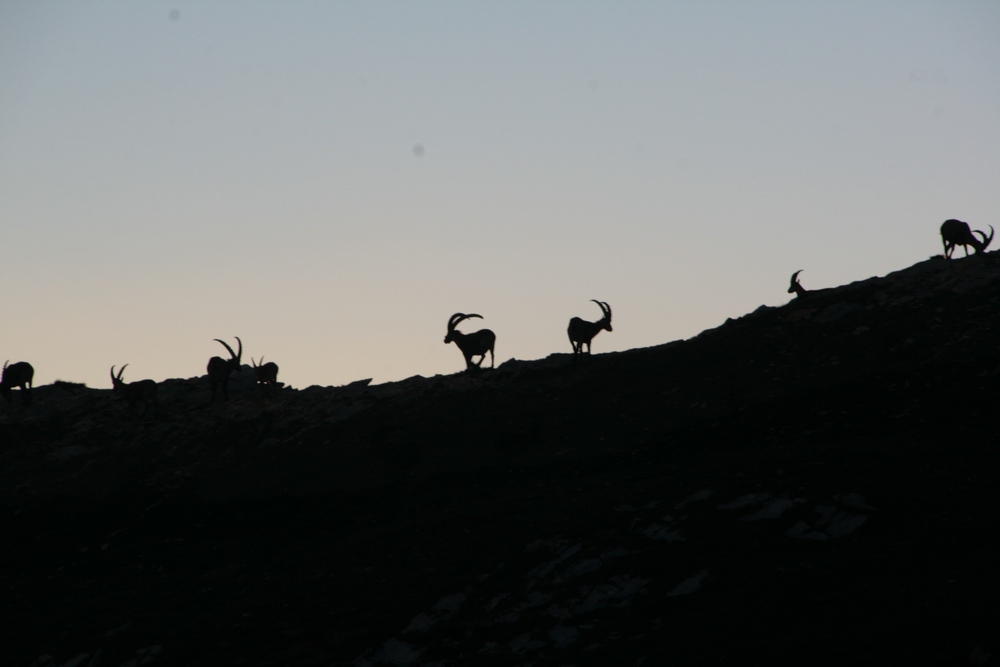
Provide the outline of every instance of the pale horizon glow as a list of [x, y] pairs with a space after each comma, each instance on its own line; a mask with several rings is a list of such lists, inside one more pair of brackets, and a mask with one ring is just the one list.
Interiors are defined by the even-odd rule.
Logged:
[[597, 298], [612, 306], [614, 331], [594, 338], [594, 354], [655, 345], [692, 336], [765, 305], [786, 304], [789, 275], [800, 268], [806, 288], [835, 286], [899, 270], [941, 252], [938, 226], [948, 217], [1000, 228], [1000, 3], [990, 2], [598, 2], [219, 2], [14, 2], [0, 4], [0, 227], [3, 231], [3, 317], [0, 359], [33, 363], [38, 386], [58, 379], [108, 388], [108, 368], [128, 363], [125, 380], [203, 376], [209, 357], [226, 353], [213, 339], [243, 338], [245, 363], [262, 355], [280, 365], [280, 380], [297, 388], [454, 373], [465, 368], [459, 349], [442, 343], [452, 312], [482, 313], [460, 329], [490, 328], [497, 333], [497, 363], [570, 351], [565, 325], [572, 316], [598, 320]]

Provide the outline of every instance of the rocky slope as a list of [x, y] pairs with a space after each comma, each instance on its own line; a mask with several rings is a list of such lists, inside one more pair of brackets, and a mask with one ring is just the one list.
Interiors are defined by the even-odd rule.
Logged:
[[937, 257], [890, 275], [808, 294], [780, 308], [763, 308], [683, 342], [577, 360], [561, 354], [533, 362], [509, 361], [495, 370], [386, 384], [289, 390], [263, 400], [245, 368], [227, 403], [210, 404], [204, 378], [162, 382], [159, 408], [133, 418], [111, 392], [62, 383], [35, 389], [35, 406], [0, 405], [3, 612], [8, 622], [1, 650], [8, 665], [428, 665], [747, 664], [751, 659], [783, 664], [996, 664], [1000, 658], [997, 553], [991, 528], [1000, 505], [993, 478], [1000, 462], [993, 417], [1000, 387], [1000, 258], [989, 254], [949, 262]]

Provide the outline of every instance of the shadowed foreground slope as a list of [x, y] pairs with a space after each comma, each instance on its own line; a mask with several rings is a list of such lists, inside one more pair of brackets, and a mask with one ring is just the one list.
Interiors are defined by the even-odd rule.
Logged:
[[995, 525], [999, 501], [994, 477], [1000, 464], [994, 420], [1000, 380], [1000, 260], [991, 254], [948, 262], [937, 258], [882, 278], [812, 293], [781, 308], [765, 308], [684, 342], [573, 361], [568, 354], [534, 362], [508, 362], [494, 371], [367, 386], [282, 391], [263, 401], [250, 385], [234, 386], [229, 403], [209, 405], [204, 378], [161, 383], [161, 414], [133, 420], [110, 393], [66, 384], [37, 388], [34, 407], [4, 406], [0, 418], [3, 505], [2, 574], [6, 665], [100, 664], [399, 665], [746, 664], [752, 659], [791, 664], [997, 664], [1000, 653]]

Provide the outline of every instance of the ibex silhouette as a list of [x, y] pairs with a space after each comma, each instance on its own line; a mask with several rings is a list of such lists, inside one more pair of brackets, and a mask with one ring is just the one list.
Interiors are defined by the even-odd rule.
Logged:
[[261, 387], [262, 395], [266, 395], [274, 392], [277, 388], [277, 377], [279, 369], [278, 365], [273, 362], [264, 363], [264, 359], [262, 356], [259, 362], [255, 362], [251, 356], [252, 367], [253, 366], [257, 382]]
[[795, 293], [798, 298], [804, 298], [808, 291], [802, 287], [798, 279], [798, 275], [804, 270], [799, 270], [792, 274], [789, 288], [788, 289], [788, 293]]
[[228, 384], [229, 376], [233, 371], [241, 373], [241, 364], [242, 344], [240, 338], [236, 336], [239, 346], [239, 351], [234, 353], [231, 347], [221, 339], [212, 339], [223, 345], [232, 356], [228, 360], [217, 356], [210, 359], [207, 366], [207, 371], [212, 393], [212, 402], [216, 399], [217, 388], [221, 385], [223, 400], [228, 400]]
[[605, 302], [592, 299], [601, 308], [604, 318], [595, 322], [590, 322], [574, 316], [570, 321], [567, 332], [575, 355], [584, 353], [583, 348], [585, 344], [587, 348], [586, 354], [591, 354], [591, 340], [602, 330], [612, 331], [611, 321], [612, 313], [610, 306]]
[[[454, 313], [449, 320], [447, 334], [444, 340], [445, 345], [454, 341], [464, 355], [468, 370], [481, 367], [487, 351], [491, 356], [491, 368], [493, 368], [495, 360], [494, 349], [496, 337], [493, 331], [486, 329], [480, 330], [469, 334], [465, 334], [455, 329], [458, 323], [468, 318], [483, 318], [478, 314], [472, 314]], [[481, 356], [478, 363], [473, 363], [472, 358], [477, 355]]]
[[139, 404], [143, 405], [143, 415], [148, 410], [150, 405], [154, 406], [158, 410], [158, 386], [155, 381], [148, 379], [125, 383], [122, 379], [123, 373], [128, 364], [121, 367], [116, 377], [113, 365], [111, 369], [111, 378], [113, 385], [113, 391], [121, 393], [128, 405], [129, 415], [133, 415], [135, 406]]
[[[956, 246], [960, 245], [964, 248], [966, 258], [969, 254], [968, 246], [973, 246], [975, 254], [983, 253], [990, 244], [995, 234], [992, 226], [990, 226], [991, 232], [988, 238], [982, 230], [971, 230], [968, 224], [956, 219], [950, 219], [942, 223], [940, 231], [944, 248], [944, 258], [951, 258]], [[981, 239], [976, 239], [975, 234], [980, 235]]]
[[9, 366], [9, 359], [4, 365], [0, 379], [0, 391], [9, 404], [12, 400], [11, 395], [11, 389], [16, 386], [20, 388], [22, 397], [22, 402], [24, 406], [28, 406], [32, 404], [31, 390], [34, 370], [32, 366], [27, 362], [17, 362]]

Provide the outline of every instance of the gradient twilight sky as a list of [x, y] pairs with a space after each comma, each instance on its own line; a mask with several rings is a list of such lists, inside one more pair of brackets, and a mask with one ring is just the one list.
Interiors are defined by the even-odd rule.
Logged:
[[800, 268], [805, 288], [834, 286], [901, 269], [941, 251], [938, 227], [946, 217], [1000, 227], [1000, 3], [993, 1], [677, 1], [175, 2], [5, 0], [0, 6], [0, 214], [3, 310], [0, 359], [31, 361], [39, 386], [59, 379], [109, 387], [108, 367], [129, 362], [125, 380], [202, 376], [209, 356], [226, 353], [212, 338], [243, 338], [245, 362], [262, 354], [282, 367], [279, 379], [296, 387], [452, 373], [465, 368], [458, 348], [442, 344], [449, 315], [460, 310], [484, 315], [459, 329], [492, 328], [497, 334], [497, 363], [571, 351], [564, 329], [571, 316], [599, 319], [595, 298], [612, 304], [615, 330], [594, 339], [595, 353], [654, 345], [694, 335], [763, 305], [785, 304], [789, 274]]

